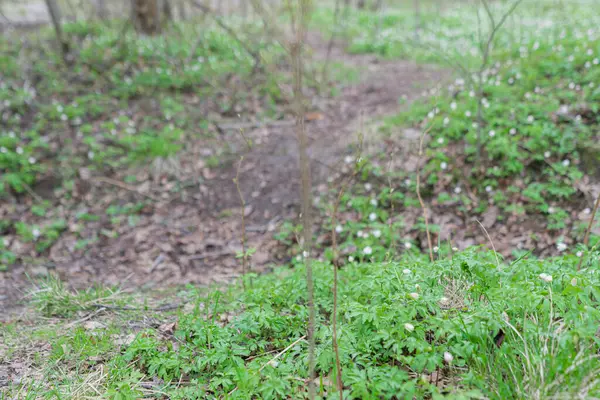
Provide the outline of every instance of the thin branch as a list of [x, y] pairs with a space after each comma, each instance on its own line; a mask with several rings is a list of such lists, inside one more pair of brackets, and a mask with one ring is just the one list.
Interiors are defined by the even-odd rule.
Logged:
[[[588, 225], [584, 239], [584, 244], [587, 248], [587, 246], [589, 242], [589, 236], [592, 229], [595, 218], [595, 216], [600, 205], [600, 194], [599, 194], [595, 204], [594, 207], [590, 220], [589, 225]], [[578, 272], [581, 268], [581, 266], [583, 262], [583, 256], [582, 256], [579, 261], [577, 268]]]
[[246, 230], [245, 211], [245, 207], [246, 203], [240, 187], [239, 180], [240, 172], [244, 158], [243, 154], [240, 158], [236, 172], [236, 177], [234, 178], [234, 182], [240, 199], [241, 205], [241, 222], [242, 236], [241, 240], [242, 248], [242, 285], [245, 291], [245, 282], [244, 277], [248, 271], [248, 267], [246, 249]]
[[484, 226], [480, 221], [476, 219], [476, 221], [480, 226], [486, 235], [488, 239], [492, 246], [496, 260], [497, 266], [500, 267], [499, 259], [498, 256], [494, 243], [489, 234], [487, 230]]
[[423, 213], [429, 250], [430, 261], [433, 262], [434, 260], [433, 253], [433, 249], [429, 227], [428, 216], [426, 208], [420, 192], [420, 181], [421, 163], [423, 152], [423, 144], [424, 136], [431, 130], [433, 125], [432, 124], [429, 128], [420, 135], [419, 147], [418, 160], [418, 165], [416, 181], [417, 185], [416, 188], [418, 199], [420, 203]]

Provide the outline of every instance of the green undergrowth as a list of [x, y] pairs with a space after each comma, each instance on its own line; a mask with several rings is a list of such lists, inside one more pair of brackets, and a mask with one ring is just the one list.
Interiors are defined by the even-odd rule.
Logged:
[[[600, 384], [597, 357], [600, 341], [597, 330], [600, 311], [599, 252], [586, 253], [582, 269], [577, 271], [578, 256], [570, 255], [541, 261], [524, 257], [509, 264], [496, 258], [494, 254], [473, 248], [457, 254], [441, 248], [432, 264], [419, 255], [407, 255], [399, 262], [350, 262], [339, 271], [338, 333], [345, 397], [361, 399], [400, 398], [592, 398], [600, 395]], [[293, 269], [280, 269], [276, 274], [245, 277], [246, 291], [237, 285], [205, 294], [188, 294], [188, 307], [174, 319], [153, 315], [154, 328], [140, 330], [125, 343], [117, 338], [129, 333], [125, 328], [74, 325], [59, 338], [51, 338], [50, 362], [39, 360], [37, 366], [46, 368], [46, 379], [56, 375], [57, 370], [64, 371], [61, 379], [32, 386], [10, 387], [12, 393], [32, 393], [47, 398], [71, 394], [83, 382], [93, 382], [99, 396], [117, 399], [148, 397], [157, 394], [175, 399], [208, 398], [306, 398], [307, 343], [304, 338], [308, 314], [304, 267], [300, 265]], [[319, 398], [336, 398], [333, 348], [331, 340], [332, 266], [318, 261], [314, 264], [317, 317], [317, 378], [315, 382]]]
[[[508, 215], [544, 215], [547, 230], [564, 233], [573, 226], [572, 234], [581, 239], [585, 226], [573, 222], [572, 212], [590, 208], [581, 198], [590, 191], [589, 183], [598, 180], [600, 112], [600, 34], [597, 16], [589, 14], [586, 1], [570, 1], [561, 6], [554, 3], [524, 1], [507, 19], [494, 38], [489, 64], [482, 71], [482, 124], [477, 117], [479, 69], [482, 62], [479, 46], [488, 39], [489, 22], [482, 8], [478, 20], [475, 6], [458, 6], [443, 10], [423, 6], [419, 23], [412, 8], [389, 8], [379, 12], [350, 10], [338, 29], [349, 39], [349, 51], [372, 53], [394, 58], [405, 58], [440, 64], [452, 69], [458, 77], [444, 88], [397, 115], [386, 119], [382, 132], [393, 137], [404, 127], [413, 126], [428, 132], [427, 163], [424, 168], [425, 184], [424, 193], [442, 207], [457, 205], [470, 212], [482, 213], [496, 205]], [[500, 20], [508, 5], [493, 4], [490, 9], [496, 20]], [[323, 21], [334, 18], [330, 10], [317, 15]], [[418, 24], [421, 28], [416, 37], [414, 28]], [[477, 153], [478, 145], [482, 148], [481, 157]]]

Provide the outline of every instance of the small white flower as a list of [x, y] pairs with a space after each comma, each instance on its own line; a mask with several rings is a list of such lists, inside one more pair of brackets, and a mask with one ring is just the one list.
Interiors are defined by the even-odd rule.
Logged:
[[471, 117], [471, 112], [470, 111], [466, 111], [465, 114], [466, 117]]
[[586, 53], [589, 57], [590, 56], [593, 54], [593, 50], [592, 49], [588, 49]]
[[578, 251], [576, 254], [577, 257], [581, 258], [583, 256], [583, 252], [582, 251]]
[[448, 166], [446, 162], [441, 162], [440, 167], [442, 170], [446, 170]]
[[369, 183], [365, 183], [364, 187], [366, 191], [370, 191], [372, 189], [372, 185]]
[[563, 242], [558, 242], [556, 246], [558, 251], [561, 252], [565, 251], [567, 249], [567, 245]]
[[3, 241], [4, 247], [8, 247], [10, 244], [9, 240], [6, 238], [4, 238]]
[[511, 128], [509, 132], [511, 136], [512, 135], [515, 135], [517, 132], [515, 128]]
[[35, 239], [39, 238], [39, 237], [41, 234], [40, 230], [38, 228], [34, 228], [32, 231], [32, 234], [34, 238]]
[[354, 257], [353, 256], [349, 256], [348, 259], [349, 262], [354, 262]]
[[427, 115], [429, 119], [433, 118], [434, 116], [434, 112], [432, 111], [430, 111]]
[[414, 331], [414, 327], [413, 325], [409, 323], [405, 323], [404, 326], [405, 329], [410, 332]]
[[577, 280], [576, 278], [572, 278], [570, 282], [572, 286], [577, 286]]
[[572, 55], [571, 54], [568, 58], [569, 63], [570, 62], [573, 62], [574, 60], [574, 56]]
[[363, 249], [363, 253], [366, 255], [371, 255], [372, 253], [372, 248], [368, 246]]
[[295, 259], [297, 260], [295, 261], [300, 261], [298, 262], [302, 261], [302, 259], [301, 255], [297, 255]]
[[361, 230], [357, 231], [356, 235], [360, 238], [364, 236], [364, 235], [363, 231], [359, 231]]
[[23, 149], [21, 147], [17, 147], [16, 149], [16, 153], [20, 155], [23, 154]]
[[593, 62], [594, 65], [598, 65], [600, 62], [600, 60], [598, 58], [594, 58], [592, 62]]
[[568, 159], [566, 159], [562, 161], [562, 165], [566, 167], [568, 167], [570, 164], [570, 160]]
[[447, 297], [443, 296], [440, 300], [440, 303], [443, 305], [447, 305], [449, 303], [449, 299]]
[[450, 107], [452, 110], [456, 110], [457, 106], [456, 102], [452, 102], [450, 105]]
[[309, 252], [305, 250], [306, 251], [303, 251], [302, 255], [304, 258], [308, 258], [310, 254]]
[[419, 284], [415, 284], [415, 288], [418, 292], [419, 290], [420, 292], [421, 288]]
[[533, 123], [534, 121], [534, 117], [531, 115], [530, 114], [527, 118], [527, 122], [529, 123]]
[[490, 130], [489, 132], [489, 136], [492, 137], [494, 137], [496, 133], [495, 134], [495, 130]]
[[403, 269], [403, 274], [407, 275], [411, 274], [412, 271], [409, 269]]
[[443, 121], [443, 125], [446, 126], [449, 124], [450, 120], [448, 117], [445, 117]]
[[469, 94], [470, 97], [474, 97], [475, 96], [475, 92], [474, 91], [470, 91]]
[[370, 204], [375, 207], [379, 204], [378, 203], [377, 199], [373, 198], [370, 200]]
[[405, 248], [408, 249], [412, 248], [412, 244], [409, 242], [405, 242], [404, 245]]
[[66, 114], [62, 114], [60, 118], [61, 118], [62, 121], [66, 121], [68, 120], [68, 116]]
[[344, 158], [345, 163], [348, 164], [352, 163], [353, 159], [352, 156], [348, 155]]
[[512, 85], [513, 83], [514, 85], [514, 78], [510, 77], [508, 80], [508, 83]]
[[335, 229], [336, 234], [337, 233], [341, 233], [343, 231], [343, 227], [341, 225], [337, 225]]
[[585, 62], [584, 67], [587, 69], [591, 68], [592, 65], [590, 61], [586, 61], [588, 62]]
[[544, 156], [545, 158], [549, 158], [551, 156], [551, 152], [550, 151], [546, 151], [545, 153], [544, 151]]
[[406, 186], [409, 186], [411, 184], [411, 180], [407, 178], [404, 182]]
[[456, 247], [452, 247], [452, 251], [454, 252], [458, 252], [460, 250]]
[[551, 214], [553, 214], [555, 211], [554, 207], [550, 206], [548, 209], [548, 213]]
[[583, 211], [583, 213], [589, 215], [591, 213], [591, 209], [589, 208], [585, 208]]
[[0, 153], [6, 154], [8, 150], [4, 147], [0, 147]]
[[37, 160], [33, 157], [29, 157], [28, 161], [29, 161], [30, 164], [35, 164]]
[[56, 109], [58, 113], [62, 113], [64, 109], [61, 105], [57, 105], [56, 108]]
[[417, 300], [419, 298], [419, 294], [415, 292], [411, 293], [409, 295], [412, 299]]
[[437, 141], [438, 144], [442, 144], [444, 143], [444, 139], [442, 138], [438, 138]]
[[439, 249], [439, 247], [435, 246], [433, 248], [433, 252], [436, 253], [438, 253]]
[[380, 238], [382, 233], [380, 230], [374, 230], [372, 233], [372, 235], [376, 238]]
[[448, 364], [452, 363], [453, 359], [454, 359], [453, 355], [449, 352], [444, 352], [443, 359], [444, 357], [444, 362]]
[[371, 221], [375, 221], [377, 219], [377, 215], [374, 213], [370, 213], [369, 216], [369, 220]]
[[90, 160], [94, 159], [95, 155], [93, 151], [89, 151], [87, 155]]
[[492, 186], [488, 185], [485, 189], [487, 193], [493, 192], [491, 191], [493, 190]]
[[455, 187], [454, 192], [455, 194], [459, 194], [463, 191], [462, 190], [458, 185], [457, 187]]
[[526, 92], [524, 96], [525, 96], [526, 99], [531, 99], [532, 96], [530, 92]]
[[539, 276], [540, 279], [547, 283], [553, 282], [552, 281], [553, 279], [551, 275], [545, 273], [541, 273]]
[[11, 138], [15, 138], [16, 136], [16, 134], [12, 131], [11, 130], [8, 134], [9, 137]]

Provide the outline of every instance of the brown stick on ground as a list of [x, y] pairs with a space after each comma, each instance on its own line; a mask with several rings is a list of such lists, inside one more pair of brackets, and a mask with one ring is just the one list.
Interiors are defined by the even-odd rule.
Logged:
[[[592, 229], [596, 214], [600, 204], [600, 194], [599, 194], [596, 201], [590, 220], [589, 224], [586, 231], [584, 239], [584, 245], [587, 247], [589, 240], [589, 236]], [[580, 270], [583, 262], [583, 256], [582, 256], [579, 261], [577, 268], [578, 272]]]

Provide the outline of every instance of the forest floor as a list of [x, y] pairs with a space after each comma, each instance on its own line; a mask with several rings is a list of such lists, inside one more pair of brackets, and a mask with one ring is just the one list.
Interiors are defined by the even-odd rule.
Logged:
[[[120, 226], [117, 238], [106, 238], [89, 246], [84, 253], [73, 251], [78, 235], [64, 233], [52, 247], [48, 255], [28, 265], [17, 265], [2, 273], [0, 307], [4, 319], [10, 318], [7, 311], [16, 306], [30, 288], [33, 280], [54, 272], [72, 288], [86, 288], [97, 284], [127, 288], [157, 289], [185, 284], [205, 285], [230, 281], [241, 273], [242, 265], [236, 255], [241, 249], [241, 201], [234, 180], [238, 173], [239, 159], [243, 157], [239, 175], [240, 189], [245, 200], [246, 248], [256, 248], [250, 271], [260, 272], [290, 260], [273, 236], [284, 221], [296, 219], [299, 209], [299, 178], [297, 140], [293, 117], [289, 114], [284, 119], [269, 122], [232, 120], [215, 123], [219, 140], [188, 142], [177, 158], [151, 167], [159, 173], [143, 168], [122, 170], [111, 176], [103, 178], [103, 185], [91, 185], [70, 212], [100, 213], [116, 200], [127, 204], [146, 199], [135, 226]], [[310, 139], [309, 150], [315, 191], [325, 193], [331, 183], [343, 174], [344, 158], [359, 141], [358, 134], [362, 131], [367, 152], [384, 152], [376, 128], [381, 117], [397, 112], [401, 98], [407, 104], [448, 79], [449, 73], [441, 68], [396, 60], [383, 61], [372, 55], [349, 55], [339, 43], [332, 48], [331, 61], [339, 63], [360, 75], [355, 82], [343, 86], [339, 94], [333, 98], [315, 94], [310, 100], [311, 109], [307, 116], [307, 131]], [[408, 170], [414, 170], [419, 132], [407, 128], [405, 143], [395, 144], [406, 153], [395, 153]], [[219, 142], [228, 146], [227, 156], [215, 167], [206, 166], [197, 156], [204, 153], [221, 154], [226, 150], [214, 147]], [[314, 33], [310, 39], [314, 59], [324, 60], [327, 50], [327, 42]], [[107, 227], [102, 221], [85, 225], [87, 229], [98, 232]], [[125, 176], [138, 176], [139, 186], [123, 185]], [[51, 190], [43, 191], [50, 183], [33, 188], [38, 194], [52, 198]], [[184, 186], [176, 196], [169, 193], [176, 184]], [[205, 180], [200, 186], [193, 184], [199, 173]], [[254, 144], [248, 149], [245, 140]]]

